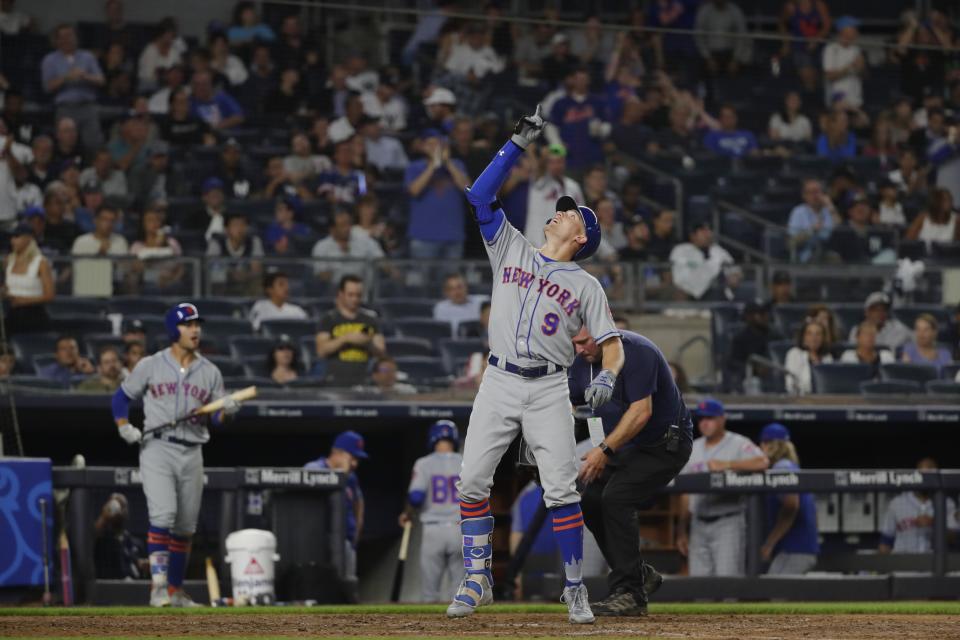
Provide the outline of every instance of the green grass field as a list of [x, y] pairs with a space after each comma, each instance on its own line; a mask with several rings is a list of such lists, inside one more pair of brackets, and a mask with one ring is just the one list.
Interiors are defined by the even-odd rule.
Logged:
[[[866, 614], [907, 615], [913, 614], [934, 615], [960, 615], [960, 601], [896, 601], [890, 602], [786, 603], [673, 603], [657, 604], [651, 607], [653, 613], [671, 615], [843, 615]], [[20, 607], [0, 608], [0, 618], [7, 616], [124, 616], [151, 615], [256, 615], [273, 614], [279, 615], [296, 614], [323, 615], [442, 614], [446, 605], [385, 604], [381, 605], [326, 605], [310, 607], [239, 607], [183, 609], [159, 609], [147, 607], [82, 607], [62, 608]], [[498, 604], [480, 609], [477, 615], [506, 614], [566, 613], [566, 606], [561, 604], [519, 604]]]

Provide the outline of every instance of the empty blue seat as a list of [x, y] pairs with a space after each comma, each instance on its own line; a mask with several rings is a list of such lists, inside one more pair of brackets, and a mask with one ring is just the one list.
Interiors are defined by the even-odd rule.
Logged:
[[112, 321], [102, 316], [82, 316], [78, 314], [67, 317], [53, 318], [51, 322], [53, 327], [58, 333], [67, 334], [75, 336], [79, 339], [88, 334], [96, 334], [111, 333], [113, 329]]
[[408, 337], [392, 337], [386, 339], [386, 348], [387, 352], [390, 356], [395, 358], [399, 357], [416, 356], [435, 357], [436, 353], [432, 342], [426, 338]]
[[399, 371], [406, 373], [411, 384], [418, 386], [444, 386], [449, 384], [450, 377], [444, 373], [442, 359], [434, 357], [407, 356], [395, 358]]
[[10, 344], [15, 358], [20, 361], [26, 362], [34, 356], [40, 354], [49, 354], [54, 352], [56, 348], [57, 333], [49, 332], [43, 333], [21, 334], [11, 337]]
[[124, 315], [152, 315], [163, 316], [172, 305], [161, 299], [152, 297], [124, 297], [113, 297], [107, 301], [107, 309], [109, 313], [118, 313]]
[[960, 396], [960, 383], [949, 380], [934, 380], [926, 382], [925, 386], [927, 393], [933, 395], [939, 395]]
[[484, 340], [477, 338], [453, 338], [441, 340], [439, 344], [441, 357], [443, 361], [446, 372], [452, 375], [456, 375], [463, 365], [473, 354], [478, 352], [485, 353], [487, 349]]
[[430, 318], [406, 318], [394, 320], [393, 324], [398, 335], [404, 337], [416, 337], [425, 338], [436, 344], [440, 339], [452, 337], [452, 329], [450, 323], [446, 321], [441, 321]]
[[263, 321], [260, 326], [262, 334], [268, 337], [275, 338], [285, 335], [296, 341], [305, 336], [315, 337], [318, 326], [316, 320], [300, 320], [278, 319], [274, 320]]
[[379, 306], [385, 315], [395, 319], [406, 318], [431, 318], [433, 313], [433, 309], [437, 301], [432, 299], [405, 299], [401, 300], [381, 299]]
[[814, 393], [829, 394], [860, 394], [860, 383], [870, 381], [874, 378], [872, 365], [851, 363], [829, 363], [817, 365], [812, 368], [812, 385]]
[[234, 336], [227, 339], [232, 356], [238, 359], [243, 359], [250, 356], [259, 356], [265, 360], [276, 343], [276, 340], [268, 337], [247, 335], [249, 336]]
[[921, 385], [938, 378], [938, 371], [936, 367], [928, 365], [911, 363], [892, 363], [882, 365], [880, 369], [881, 373], [881, 380], [906, 380], [913, 381]]

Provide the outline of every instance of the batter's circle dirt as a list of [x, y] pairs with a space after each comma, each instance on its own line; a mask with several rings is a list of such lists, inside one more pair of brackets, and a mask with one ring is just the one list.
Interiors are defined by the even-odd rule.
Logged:
[[931, 638], [945, 639], [959, 637], [960, 616], [938, 615], [655, 615], [644, 618], [601, 618], [592, 626], [571, 626], [561, 614], [492, 614], [477, 614], [469, 619], [450, 620], [440, 615], [408, 614], [351, 615], [329, 614], [206, 615], [80, 616], [22, 616], [0, 617], [0, 636], [42, 637], [57, 636], [93, 637], [104, 636], [154, 637], [191, 636], [281, 636], [304, 637], [345, 636], [399, 636], [422, 637], [450, 636], [531, 637], [554, 636], [612, 636], [747, 640], [757, 639], [873, 640]]

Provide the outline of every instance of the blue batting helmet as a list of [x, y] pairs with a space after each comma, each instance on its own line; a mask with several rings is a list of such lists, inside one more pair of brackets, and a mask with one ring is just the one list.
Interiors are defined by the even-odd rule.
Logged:
[[180, 333], [178, 325], [191, 321], [203, 321], [196, 306], [191, 303], [179, 303], [173, 307], [167, 312], [164, 320], [166, 329], [171, 342], [179, 341]]
[[556, 202], [556, 211], [562, 211], [575, 210], [579, 211], [585, 230], [587, 241], [575, 254], [573, 258], [576, 261], [585, 260], [591, 257], [596, 251], [599, 246], [601, 239], [601, 228], [597, 216], [593, 210], [585, 206], [577, 205], [574, 199], [569, 196], [563, 196]]
[[451, 441], [456, 449], [459, 445], [459, 438], [458, 429], [454, 422], [447, 420], [440, 420], [430, 426], [428, 434], [428, 447], [432, 450], [439, 441], [445, 439]]

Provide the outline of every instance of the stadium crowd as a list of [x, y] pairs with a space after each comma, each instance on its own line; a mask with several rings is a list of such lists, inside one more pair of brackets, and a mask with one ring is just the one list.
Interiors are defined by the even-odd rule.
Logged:
[[[109, 297], [121, 294], [164, 301], [191, 291], [192, 277], [203, 277], [212, 303], [200, 311], [232, 318], [235, 337], [210, 335], [209, 348], [229, 376], [255, 376], [284, 386], [302, 380], [393, 394], [417, 390], [396, 376], [422, 382], [442, 358], [445, 383], [469, 386], [478, 380], [486, 319], [482, 290], [456, 273], [456, 260], [484, 255], [461, 190], [477, 176], [517, 115], [539, 102], [551, 124], [543, 144], [527, 153], [500, 193], [510, 221], [535, 244], [558, 196], [567, 194], [597, 210], [604, 238], [590, 269], [612, 293], [640, 284], [626, 275], [642, 264], [641, 281], [649, 301], [734, 303], [727, 344], [717, 348], [725, 390], [830, 391], [830, 363], [856, 365], [857, 381], [945, 385], [957, 373], [959, 309], [952, 313], [940, 304], [900, 308], [897, 290], [856, 292], [859, 310], [800, 305], [788, 270], [773, 273], [766, 301], [744, 277], [744, 268], [759, 261], [797, 265], [893, 265], [901, 258], [948, 265], [960, 256], [956, 203], [960, 201], [960, 39], [947, 11], [903, 12], [896, 32], [862, 35], [855, 17], [834, 15], [825, 0], [788, 0], [777, 18], [783, 43], [750, 39], [743, 10], [729, 0], [653, 0], [629, 13], [629, 29], [606, 29], [599, 14], [587, 14], [577, 28], [559, 27], [554, 9], [532, 26], [509, 21], [500, 2], [486, 3], [481, 20], [456, 18], [461, 5], [439, 0], [386, 61], [363, 46], [330, 54], [320, 24], [307, 24], [297, 8], [272, 8], [269, 20], [253, 2], [238, 2], [232, 16], [216, 16], [200, 38], [183, 35], [172, 16], [152, 25], [126, 21], [123, 0], [106, 0], [100, 20], [39, 30], [28, 6], [2, 3], [0, 222], [6, 242], [4, 316], [11, 347], [0, 360], [0, 372], [96, 391], [114, 389], [155, 337], [149, 324], [112, 340], [92, 321], [81, 334], [57, 315], [116, 311]], [[377, 260], [376, 274], [402, 295], [407, 274], [391, 260], [445, 260], [427, 300], [394, 307], [364, 295], [365, 264]], [[683, 182], [684, 200], [668, 198], [650, 168]], [[123, 329], [133, 329], [148, 307], [130, 305]], [[193, 274], [185, 258], [204, 258], [202, 274]], [[659, 33], [648, 26], [694, 31]]]

